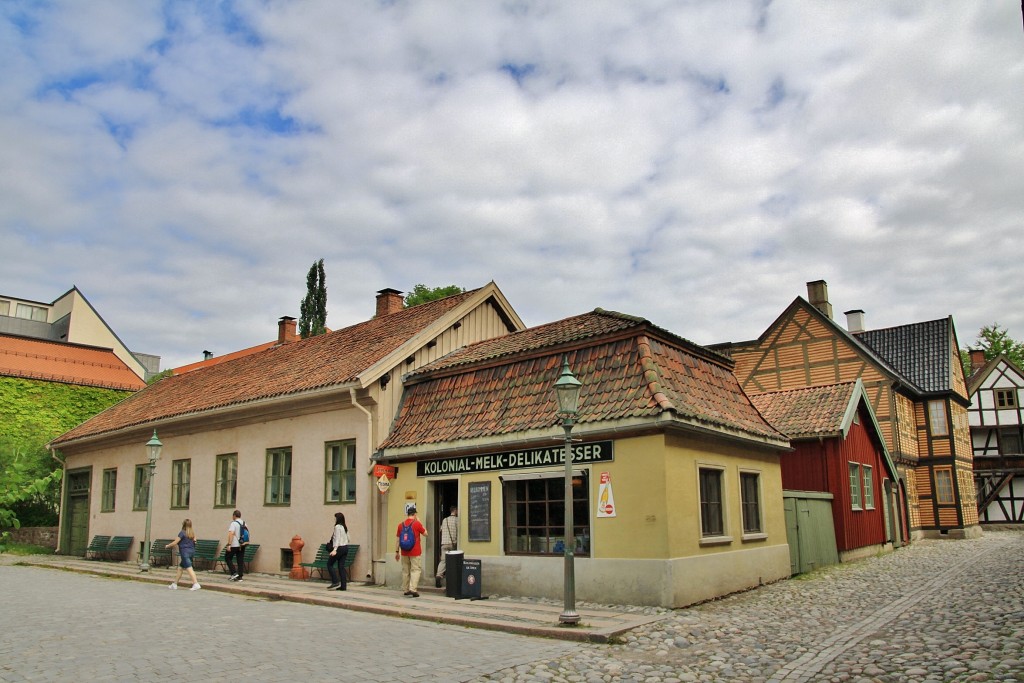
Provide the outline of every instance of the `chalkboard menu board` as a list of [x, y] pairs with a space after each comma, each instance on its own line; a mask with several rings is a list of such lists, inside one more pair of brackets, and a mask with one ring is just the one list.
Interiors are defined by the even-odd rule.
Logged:
[[475, 541], [489, 542], [491, 538], [491, 482], [472, 482], [468, 484], [469, 504], [468, 529], [470, 542]]

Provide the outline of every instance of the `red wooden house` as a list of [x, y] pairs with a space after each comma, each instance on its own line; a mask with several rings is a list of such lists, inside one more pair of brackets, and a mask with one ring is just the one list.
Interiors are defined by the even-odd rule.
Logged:
[[832, 514], [836, 546], [840, 560], [847, 561], [870, 555], [899, 541], [897, 515], [903, 515], [893, 492], [898, 476], [861, 380], [851, 382], [759, 394], [750, 398], [769, 423], [790, 438], [793, 452], [784, 454], [781, 459], [783, 487], [785, 491], [811, 491], [832, 493]]

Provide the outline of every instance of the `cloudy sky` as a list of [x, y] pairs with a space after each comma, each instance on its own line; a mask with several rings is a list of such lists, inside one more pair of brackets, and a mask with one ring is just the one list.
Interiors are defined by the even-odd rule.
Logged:
[[1018, 0], [905, 2], [689, 1], [281, 1], [5, 0], [0, 7], [0, 294], [50, 302], [75, 284], [131, 349], [162, 356], [167, 368], [271, 340], [280, 315], [297, 316], [308, 268], [319, 257], [325, 260], [330, 328], [343, 327], [372, 317], [376, 290], [456, 284], [471, 289], [494, 279], [529, 326], [603, 307], [638, 315], [701, 344], [757, 337], [811, 280], [826, 279], [836, 315], [860, 307], [872, 329], [954, 315], [962, 347], [973, 342], [981, 325], [997, 322], [1024, 339], [1022, 240], [1024, 236], [1024, 33]]

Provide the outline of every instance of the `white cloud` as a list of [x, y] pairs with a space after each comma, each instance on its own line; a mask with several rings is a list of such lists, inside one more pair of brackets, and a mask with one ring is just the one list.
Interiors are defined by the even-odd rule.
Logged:
[[530, 325], [601, 307], [637, 314], [701, 343], [758, 335], [812, 279], [828, 279], [835, 309], [865, 308], [869, 325], [884, 326], [954, 315], [964, 345], [982, 325], [996, 320], [1024, 339], [1024, 314], [1016, 304], [1023, 205], [1017, 176], [1024, 151], [1024, 63], [1019, 8], [1006, 3], [621, 2], [439, 2], [37, 3], [12, 1], [0, 5], [0, 57], [7, 66], [0, 88], [0, 241], [4, 255], [0, 292], [46, 301], [76, 283], [130, 347], [163, 356], [165, 367], [197, 360], [205, 347], [219, 354], [274, 338], [276, 317], [296, 314], [310, 263], [325, 258], [330, 327], [347, 325], [372, 316], [375, 289], [496, 281]]

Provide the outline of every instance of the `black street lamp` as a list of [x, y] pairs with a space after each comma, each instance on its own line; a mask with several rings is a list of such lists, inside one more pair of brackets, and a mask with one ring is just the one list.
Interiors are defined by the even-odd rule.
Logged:
[[572, 626], [579, 623], [580, 617], [575, 607], [575, 591], [574, 558], [575, 543], [573, 501], [573, 472], [571, 434], [578, 411], [578, 402], [582, 383], [572, 374], [566, 355], [563, 359], [562, 373], [555, 384], [555, 388], [559, 409], [559, 413], [562, 417], [565, 436], [564, 449], [565, 479], [565, 504], [564, 571], [564, 603], [563, 610], [559, 616], [559, 624]]
[[153, 481], [155, 473], [157, 460], [161, 457], [162, 444], [157, 436], [156, 430], [154, 430], [152, 438], [146, 444], [149, 462], [148, 495], [145, 530], [145, 537], [143, 549], [143, 559], [140, 568], [141, 572], [148, 572], [150, 568], [150, 550], [151, 518], [153, 503]]

